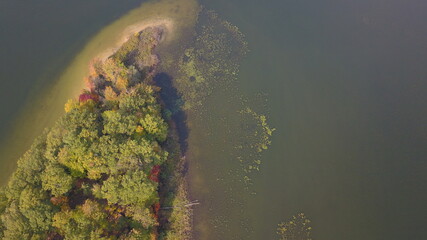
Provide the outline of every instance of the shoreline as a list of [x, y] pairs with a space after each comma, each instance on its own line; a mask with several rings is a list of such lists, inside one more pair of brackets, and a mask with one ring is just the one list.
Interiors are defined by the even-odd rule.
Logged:
[[[89, 233], [101, 236], [150, 237], [150, 239], [175, 239], [190, 240], [192, 235], [192, 209], [186, 206], [196, 205], [189, 201], [185, 154], [185, 141], [182, 141], [182, 126], [186, 127], [186, 121], [177, 115], [168, 115], [163, 112], [169, 108], [170, 96], [174, 103], [179, 96], [170, 77], [167, 85], [158, 85], [154, 75], [161, 75], [162, 71], [157, 68], [161, 62], [151, 60], [158, 57], [155, 49], [171, 37], [162, 35], [167, 31], [171, 32], [172, 22], [149, 21], [127, 27], [119, 36], [124, 42], [116, 42], [117, 49], [111, 48], [102, 52], [109, 55], [106, 60], [94, 63], [86, 78], [88, 84], [81, 94], [70, 99], [65, 105], [65, 113], [42, 135], [35, 140], [28, 151], [18, 162], [17, 172], [30, 171], [33, 176], [38, 170], [41, 177], [29, 183], [24, 181], [25, 175], [14, 174], [8, 182], [25, 182], [20, 188], [10, 188], [14, 195], [3, 195], [7, 202], [6, 209], [13, 209], [13, 199], [21, 199], [22, 188], [43, 192], [37, 200], [46, 202], [47, 207], [40, 210], [40, 214], [45, 216], [46, 227], [53, 230], [37, 232], [38, 236], [59, 239], [75, 236], [86, 239]], [[33, 225], [16, 234], [9, 223], [0, 233], [9, 238], [26, 234], [36, 234]], [[88, 220], [78, 227], [70, 232], [73, 221]], [[21, 213], [33, 222], [33, 215], [27, 216], [24, 208]], [[2, 210], [0, 216], [6, 216], [9, 210]], [[94, 212], [105, 215], [105, 217], [97, 218]], [[62, 180], [54, 179], [59, 175]], [[54, 141], [56, 145], [48, 145]], [[124, 118], [129, 122], [123, 123]], [[68, 152], [76, 154], [71, 156]], [[118, 225], [120, 219], [124, 220]], [[117, 146], [112, 148], [107, 145]]]
[[[194, 23], [192, 18], [187, 16], [186, 21], [176, 17], [158, 17], [149, 16], [145, 20], [119, 28], [123, 20], [117, 21], [96, 34], [71, 61], [71, 62], [60, 75], [57, 80], [45, 89], [31, 106], [22, 113], [23, 119], [28, 115], [36, 119], [40, 123], [40, 128], [51, 127], [56, 120], [63, 114], [65, 101], [71, 98], [75, 98], [82, 89], [87, 89], [84, 83], [83, 79], [90, 75], [88, 65], [95, 59], [106, 59], [117, 51], [134, 34], [149, 28], [158, 28], [162, 32], [158, 39], [160, 49], [168, 48], [181, 40], [182, 32], [187, 32], [192, 27]], [[175, 166], [173, 173], [179, 181], [175, 190], [177, 193], [177, 201], [171, 206], [179, 206], [183, 203], [189, 203], [189, 189], [188, 174], [183, 170], [182, 165], [188, 164], [188, 161], [180, 155], [173, 161], [182, 166]], [[179, 219], [185, 219], [188, 227], [184, 232], [178, 231], [175, 233], [182, 233], [186, 236], [182, 239], [192, 239], [193, 231], [194, 227], [192, 213], [192, 208], [186, 208], [185, 212], [190, 211], [182, 218], [174, 217], [174, 220]], [[33, 140], [33, 135], [38, 136], [41, 130], [37, 129], [32, 129], [30, 138], [27, 137], [29, 131], [24, 131], [25, 135], [17, 131], [12, 134], [16, 136], [16, 142], [22, 138]], [[184, 222], [177, 221], [173, 228], [179, 231]], [[182, 217], [183, 212], [177, 207], [178, 216]], [[23, 124], [19, 121], [16, 128]], [[130, 17], [136, 17], [131, 12]], [[155, 74], [162, 72], [156, 70]], [[51, 101], [56, 98], [58, 101]], [[163, 64], [163, 60], [159, 64]]]
[[147, 20], [131, 25], [125, 28], [119, 35], [118, 39], [113, 45], [113, 46], [106, 49], [101, 52], [94, 57], [96, 59], [104, 60], [115, 53], [124, 43], [128, 41], [131, 36], [148, 28], [159, 28], [163, 30], [161, 38], [159, 42], [160, 43], [164, 44], [173, 40], [173, 34], [175, 30], [175, 23], [172, 19], [168, 18], [156, 18], [158, 19]]
[[[17, 167], [16, 162], [30, 146], [34, 139], [42, 133], [45, 128], [51, 127], [64, 111], [64, 105], [68, 99], [73, 98], [79, 94], [82, 89], [86, 88], [85, 79], [89, 73], [89, 65], [94, 58], [107, 50], [115, 49], [132, 32], [150, 25], [164, 25], [167, 31], [165, 40], [162, 44], [167, 44], [168, 48], [176, 42], [181, 41], [182, 36], [194, 27], [199, 9], [198, 1], [193, 0], [160, 0], [144, 2], [136, 8], [103, 27], [93, 34], [86, 43], [82, 44], [66, 62], [52, 73], [49, 72], [42, 76], [35, 76], [40, 79], [50, 79], [39, 91], [32, 94], [27, 101], [16, 114], [15, 120], [6, 136], [1, 140], [2, 144], [0, 151], [5, 160], [8, 169], [6, 174], [1, 178], [2, 184], [6, 184], [12, 173]], [[31, 119], [35, 122], [31, 125], [27, 125], [27, 119]]]

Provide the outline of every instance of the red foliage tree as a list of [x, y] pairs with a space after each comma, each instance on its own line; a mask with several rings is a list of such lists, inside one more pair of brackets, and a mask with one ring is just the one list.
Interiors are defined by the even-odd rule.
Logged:
[[158, 223], [159, 220], [159, 217], [160, 203], [158, 202], [156, 203], [152, 206], [155, 219], [156, 219]]
[[155, 165], [151, 170], [150, 172], [149, 179], [155, 182], [159, 182], [160, 166], [161, 165]]
[[79, 102], [85, 102], [89, 100], [90, 99], [96, 102], [99, 100], [99, 96], [96, 94], [92, 92], [86, 91], [81, 94], [80, 94], [79, 98]]

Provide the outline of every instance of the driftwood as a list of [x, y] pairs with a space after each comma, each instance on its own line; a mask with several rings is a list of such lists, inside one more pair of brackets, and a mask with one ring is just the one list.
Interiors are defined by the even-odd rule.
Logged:
[[160, 209], [162, 210], [167, 210], [177, 208], [184, 208], [191, 207], [197, 205], [201, 204], [200, 203], [198, 200], [194, 200], [196, 201], [193, 201], [187, 204], [180, 206], [176, 206], [164, 207]]

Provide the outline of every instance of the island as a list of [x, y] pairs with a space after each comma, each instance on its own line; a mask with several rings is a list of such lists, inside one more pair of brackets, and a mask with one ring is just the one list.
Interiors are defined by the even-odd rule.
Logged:
[[150, 26], [132, 35], [116, 52], [104, 59], [95, 59], [90, 66], [90, 74], [87, 78], [87, 88], [77, 97], [68, 101], [65, 106], [65, 114], [48, 130], [35, 140], [32, 146], [18, 162], [17, 168], [6, 187], [1, 189], [0, 200], [1, 223], [0, 234], [3, 239], [155, 239], [185, 239], [189, 236], [190, 222], [189, 212], [184, 206], [188, 204], [181, 172], [182, 159], [174, 125], [163, 106], [163, 102], [159, 95], [159, 88], [153, 79], [159, 60], [155, 52], [156, 47], [162, 39], [165, 29], [161, 26]]
[[[226, 157], [232, 166], [227, 172], [215, 171], [220, 175], [226, 175], [238, 185], [238, 193], [250, 193], [252, 177], [260, 171], [262, 152], [268, 149], [274, 128], [270, 127], [261, 105], [238, 92], [236, 82], [241, 61], [249, 50], [244, 34], [235, 26], [219, 17], [217, 13], [198, 6], [194, 0], [184, 0], [181, 8], [170, 1], [149, 2], [107, 27], [94, 37], [76, 57], [43, 101], [33, 105], [56, 109], [51, 117], [40, 117], [45, 111], [31, 110], [19, 127], [23, 128], [22, 148], [29, 149], [26, 141], [41, 133], [41, 124], [48, 128], [35, 139], [28, 151], [18, 160], [16, 169], [5, 186], [0, 188], [0, 239], [116, 239], [181, 240], [200, 239], [199, 229], [209, 229], [213, 209], [202, 197], [199, 204], [194, 189], [209, 191], [212, 186], [204, 185], [191, 171], [201, 158], [197, 153], [210, 151], [197, 145], [199, 135], [211, 136], [213, 131], [224, 132], [229, 153]], [[218, 93], [224, 94], [232, 107], [226, 112], [207, 111], [210, 97]], [[208, 126], [212, 119], [220, 120], [221, 124]], [[24, 131], [33, 127], [32, 133]]]

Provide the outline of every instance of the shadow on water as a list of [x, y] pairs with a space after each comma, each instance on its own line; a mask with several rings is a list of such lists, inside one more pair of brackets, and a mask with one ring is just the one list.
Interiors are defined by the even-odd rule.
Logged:
[[161, 89], [160, 96], [163, 101], [165, 105], [166, 110], [171, 114], [171, 118], [175, 124], [178, 135], [180, 148], [182, 154], [185, 155], [188, 148], [188, 143], [187, 141], [189, 133], [189, 130], [187, 126], [187, 115], [182, 108], [183, 103], [180, 95], [177, 90], [173, 86], [172, 81], [172, 77], [166, 73], [159, 73], [154, 77], [154, 81]]
[[[154, 83], [161, 88], [160, 93], [160, 97], [164, 105], [165, 112], [164, 110], [165, 119], [169, 119], [173, 122], [170, 135], [175, 140], [167, 141], [165, 148], [172, 153], [166, 164], [163, 165], [161, 170], [164, 174], [161, 178], [159, 187], [160, 205], [164, 207], [173, 207], [176, 198], [178, 193], [177, 191], [182, 180], [180, 177], [174, 177], [174, 172], [179, 168], [182, 175], [185, 175], [187, 171], [186, 161], [182, 161], [188, 147], [187, 139], [189, 134], [189, 130], [187, 126], [187, 114], [182, 108], [182, 99], [180, 95], [173, 85], [173, 78], [166, 73], [162, 72], [154, 76]], [[172, 213], [176, 209], [161, 209], [159, 216], [160, 228], [158, 229], [161, 235], [170, 230], [170, 220]], [[177, 151], [177, 155], [173, 154], [175, 148]]]

